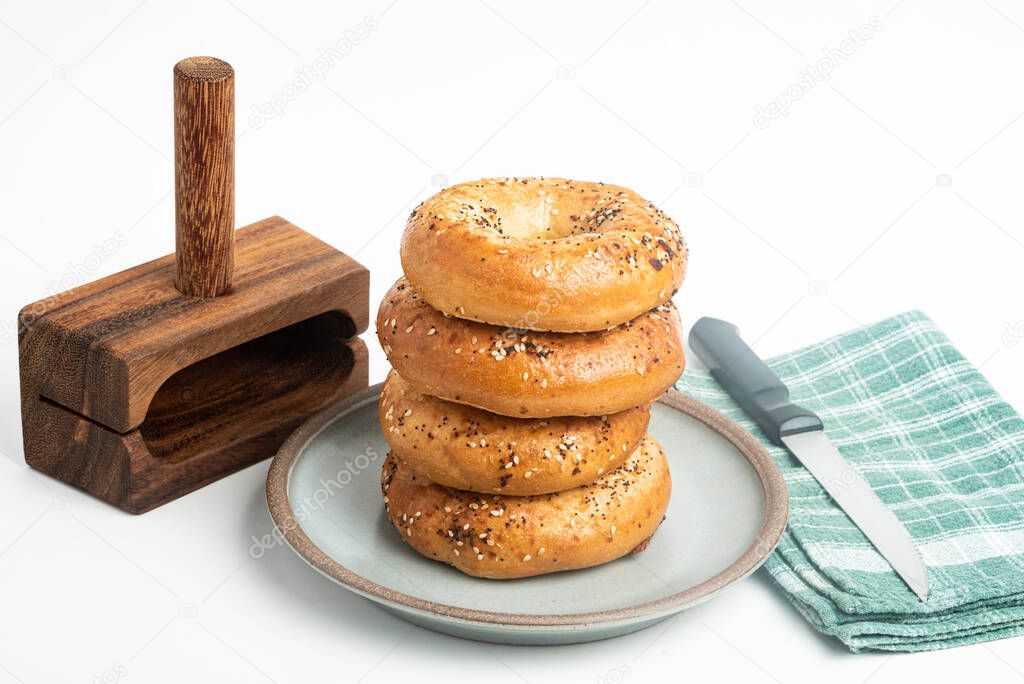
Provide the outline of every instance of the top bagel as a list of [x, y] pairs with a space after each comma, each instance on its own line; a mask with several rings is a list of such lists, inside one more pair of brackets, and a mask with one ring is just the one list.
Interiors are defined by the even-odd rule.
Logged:
[[425, 201], [410, 215], [401, 244], [401, 262], [407, 278], [430, 305], [451, 316], [520, 329], [563, 332], [581, 332], [605, 329], [624, 323], [666, 302], [681, 285], [687, 265], [688, 250], [676, 224], [650, 202], [621, 186], [553, 178], [498, 178], [454, 185]]

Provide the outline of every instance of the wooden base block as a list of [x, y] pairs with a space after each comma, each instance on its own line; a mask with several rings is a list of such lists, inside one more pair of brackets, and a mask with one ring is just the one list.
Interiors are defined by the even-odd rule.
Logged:
[[367, 348], [355, 335], [368, 326], [368, 272], [358, 263], [278, 217], [236, 231], [236, 274], [232, 292], [213, 299], [190, 298], [174, 289], [174, 256], [167, 256], [24, 308], [19, 343], [25, 452], [27, 464], [134, 513], [144, 512], [272, 455], [297, 424], [327, 404], [368, 385]]

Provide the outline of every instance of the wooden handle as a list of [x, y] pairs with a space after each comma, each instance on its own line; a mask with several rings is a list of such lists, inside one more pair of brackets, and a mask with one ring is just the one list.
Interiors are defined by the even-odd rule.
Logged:
[[176, 229], [176, 287], [182, 294], [210, 299], [226, 292], [231, 288], [234, 265], [234, 71], [230, 64], [212, 57], [197, 56], [184, 59], [174, 66], [174, 118]]

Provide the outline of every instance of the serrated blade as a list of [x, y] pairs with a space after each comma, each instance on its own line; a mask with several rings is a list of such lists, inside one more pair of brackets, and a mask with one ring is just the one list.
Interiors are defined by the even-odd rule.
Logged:
[[786, 446], [823, 487], [888, 562], [899, 576], [923, 602], [928, 598], [929, 586], [927, 570], [915, 542], [902, 524], [862, 477], [841, 455], [822, 430], [816, 430], [781, 437]]

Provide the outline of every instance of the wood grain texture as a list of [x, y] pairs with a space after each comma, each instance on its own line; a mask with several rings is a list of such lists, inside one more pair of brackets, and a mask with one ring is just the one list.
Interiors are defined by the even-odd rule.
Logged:
[[25, 307], [20, 314], [19, 353], [26, 460], [28, 464], [135, 513], [147, 510], [273, 454], [290, 430], [325, 404], [367, 385], [366, 351], [362, 342], [352, 338], [368, 326], [369, 273], [360, 264], [281, 218], [274, 217], [237, 230], [237, 269], [232, 291], [207, 300], [182, 294], [174, 285], [175, 255], [169, 255]]
[[367, 329], [369, 272], [357, 262], [281, 218], [276, 216], [237, 230], [237, 263], [235, 287], [229, 296], [201, 300], [181, 294], [173, 285], [174, 255], [169, 255], [26, 306], [19, 316], [22, 371], [31, 374], [41, 395], [121, 433], [139, 427], [157, 390], [174, 373], [205, 358], [270, 332], [331, 310], [343, 311], [353, 322], [355, 335]]
[[211, 298], [230, 290], [234, 266], [234, 72], [228, 63], [212, 57], [190, 57], [176, 64], [173, 71], [177, 269], [175, 283], [180, 292], [191, 296]]
[[[368, 386], [367, 348], [360, 339], [330, 342], [325, 338], [322, 352], [331, 351], [326, 374], [305, 356], [303, 344], [292, 344], [293, 354], [272, 364], [258, 353], [262, 340], [246, 351], [243, 346], [209, 359], [210, 363], [189, 375], [210, 381], [196, 385], [192, 402], [185, 398], [183, 410], [161, 407], [151, 422], [147, 420], [141, 428], [121, 434], [38, 396], [23, 405], [26, 462], [32, 467], [86, 491], [130, 513], [146, 512], [273, 455], [292, 431], [314, 412]], [[280, 389], [267, 385], [272, 377], [287, 378]], [[270, 401], [255, 401], [258, 392], [271, 390]], [[228, 373], [209, 373], [213, 367], [228, 368]], [[287, 333], [272, 344], [284, 343], [293, 333]], [[208, 392], [217, 399], [211, 403], [203, 401]], [[261, 372], [264, 382], [249, 383]]]

